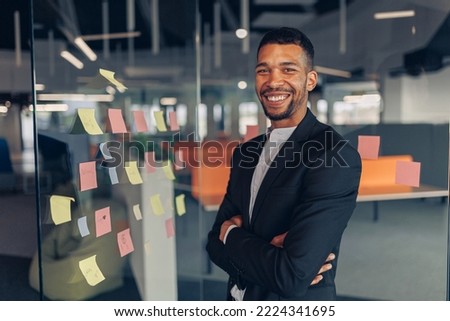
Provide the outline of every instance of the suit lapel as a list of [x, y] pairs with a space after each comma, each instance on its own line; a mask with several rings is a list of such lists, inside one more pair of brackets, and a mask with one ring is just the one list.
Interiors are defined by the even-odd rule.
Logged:
[[[257, 195], [253, 209], [251, 225], [253, 226], [256, 221], [263, 203], [266, 197], [270, 197], [269, 191], [273, 183], [280, 174], [286, 167], [286, 164], [294, 160], [294, 152], [300, 153], [302, 142], [307, 141], [313, 127], [317, 121], [314, 115], [308, 109], [305, 117], [297, 127], [282, 147], [269, 168], [262, 182]], [[246, 194], [246, 199], [250, 200], [250, 189], [248, 189], [248, 198]], [[247, 205], [247, 212], [248, 210], [248, 203]]]

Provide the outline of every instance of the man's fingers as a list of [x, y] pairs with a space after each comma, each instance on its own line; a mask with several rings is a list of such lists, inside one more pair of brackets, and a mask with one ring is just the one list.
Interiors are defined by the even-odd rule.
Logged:
[[332, 269], [332, 264], [331, 264], [327, 263], [329, 264], [324, 264], [320, 269], [318, 273], [319, 274], [321, 274], [328, 271]]
[[314, 285], [319, 283], [323, 278], [324, 277], [320, 275], [316, 275], [316, 276], [311, 283], [311, 285]]
[[325, 262], [329, 262], [335, 259], [335, 255], [334, 253], [330, 253], [327, 258]]

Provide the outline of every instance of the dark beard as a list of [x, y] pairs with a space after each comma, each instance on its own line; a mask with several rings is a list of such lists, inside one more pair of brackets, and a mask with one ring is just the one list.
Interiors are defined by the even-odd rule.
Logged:
[[262, 106], [266, 117], [273, 121], [277, 121], [289, 118], [294, 111], [295, 109], [295, 105], [293, 101], [292, 100], [288, 107], [283, 113], [274, 115], [268, 113], [268, 112], [263, 103]]

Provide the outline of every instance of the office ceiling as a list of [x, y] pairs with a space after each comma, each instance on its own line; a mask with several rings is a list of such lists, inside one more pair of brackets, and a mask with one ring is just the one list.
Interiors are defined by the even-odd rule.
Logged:
[[[250, 26], [252, 34], [259, 35], [271, 28], [283, 25], [298, 27], [306, 31], [316, 45], [317, 58], [315, 62], [332, 67], [340, 67], [357, 74], [375, 72], [380, 65], [390, 69], [392, 74], [400, 74], [404, 73], [417, 74], [423, 71], [438, 69], [446, 64], [446, 57], [450, 56], [450, 0], [398, 0], [394, 2], [387, 0], [347, 0], [347, 37], [346, 42], [347, 52], [340, 52], [339, 10], [340, 0], [249, 0]], [[102, 3], [107, 0], [34, 0], [35, 39], [47, 39], [51, 29], [56, 40], [67, 41], [68, 47], [73, 46], [70, 41], [70, 37], [102, 34]], [[193, 44], [195, 21], [195, 0], [159, 0], [160, 45], [162, 49], [168, 47], [182, 47]], [[14, 12], [19, 11], [21, 16], [21, 48], [27, 50], [30, 44], [29, 7], [29, 0], [4, 1], [2, 5], [3, 21], [0, 30], [0, 50], [15, 48], [14, 35]], [[214, 2], [221, 4], [221, 28], [224, 33], [233, 33], [240, 25], [240, 0], [199, 0], [199, 10], [203, 26], [202, 33], [209, 24], [209, 32], [213, 32]], [[149, 49], [151, 45], [151, 0], [135, 0], [136, 10], [136, 18], [135, 29], [141, 33], [134, 41], [134, 49]], [[110, 14], [109, 33], [127, 32], [126, 0], [108, 0]], [[372, 19], [375, 11], [414, 9], [417, 13], [414, 19], [398, 19], [383, 22]], [[128, 45], [127, 38], [111, 40], [110, 47], [126, 49]], [[92, 41], [88, 44], [95, 50], [102, 50], [102, 41]], [[367, 52], [373, 53], [373, 57], [367, 58]]]

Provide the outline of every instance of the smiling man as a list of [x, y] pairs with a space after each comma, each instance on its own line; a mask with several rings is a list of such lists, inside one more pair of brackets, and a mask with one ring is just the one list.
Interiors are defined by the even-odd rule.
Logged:
[[361, 169], [359, 154], [330, 126], [320, 123], [307, 107], [308, 95], [317, 85], [317, 74], [313, 69], [314, 48], [309, 39], [299, 29], [281, 28], [268, 32], [262, 39], [257, 52], [256, 79], [256, 92], [266, 115], [272, 122], [267, 132], [239, 146], [233, 154], [231, 171], [227, 190], [208, 238], [207, 250], [212, 261], [229, 274], [228, 299], [233, 300], [336, 300], [335, 279], [340, 240], [355, 207]]

